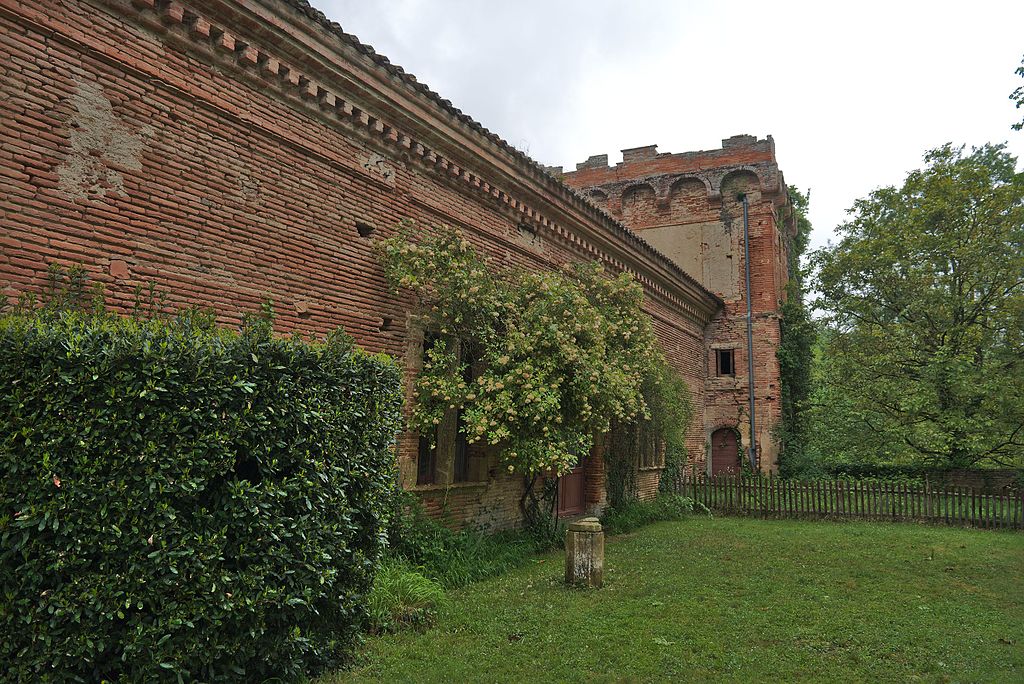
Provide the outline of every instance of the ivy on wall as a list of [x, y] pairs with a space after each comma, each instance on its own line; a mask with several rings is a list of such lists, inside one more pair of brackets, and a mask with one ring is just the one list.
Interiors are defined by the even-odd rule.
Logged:
[[813, 347], [816, 337], [816, 330], [804, 300], [804, 273], [800, 266], [800, 259], [807, 247], [811, 226], [806, 214], [809, 197], [790, 185], [789, 193], [795, 214], [797, 229], [789, 244], [787, 298], [781, 305], [780, 342], [777, 354], [780, 366], [781, 404], [782, 419], [777, 434], [781, 445], [780, 474], [787, 476], [802, 474], [812, 467], [806, 449], [809, 420], [807, 408], [812, 386]]
[[663, 466], [659, 486], [660, 491], [674, 491], [687, 457], [685, 437], [693, 415], [693, 408], [688, 385], [664, 360], [659, 360], [645, 379], [641, 390], [650, 417], [613, 424], [605, 453], [605, 466], [609, 504], [615, 509], [637, 498], [637, 466]]

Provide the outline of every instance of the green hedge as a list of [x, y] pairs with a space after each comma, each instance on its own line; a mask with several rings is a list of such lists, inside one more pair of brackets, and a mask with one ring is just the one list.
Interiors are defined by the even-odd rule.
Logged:
[[389, 358], [361, 353], [341, 334], [317, 344], [272, 338], [268, 324], [252, 325], [239, 334], [216, 330], [192, 315], [165, 322], [63, 313], [50, 316], [5, 316], [0, 321], [0, 669], [13, 681], [188, 681], [292, 679], [344, 661], [365, 618], [365, 598], [382, 551], [383, 525], [393, 487], [393, 438], [400, 425], [400, 374]]

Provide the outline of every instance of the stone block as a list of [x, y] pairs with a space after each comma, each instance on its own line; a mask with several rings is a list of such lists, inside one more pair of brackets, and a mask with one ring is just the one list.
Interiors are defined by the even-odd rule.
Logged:
[[566, 583], [571, 585], [601, 588], [603, 581], [604, 557], [604, 533], [597, 518], [584, 518], [568, 525], [566, 535]]

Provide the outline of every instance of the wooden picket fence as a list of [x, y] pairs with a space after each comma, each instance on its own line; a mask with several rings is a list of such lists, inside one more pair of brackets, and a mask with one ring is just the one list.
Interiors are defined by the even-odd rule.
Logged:
[[988, 493], [970, 487], [934, 486], [926, 481], [922, 483], [867, 480], [824, 480], [800, 481], [768, 476], [733, 475], [705, 476], [687, 474], [676, 483], [676, 491], [718, 513], [762, 517], [856, 519], [882, 521], [916, 521], [969, 527], [1024, 530], [1024, 490], [1007, 488]]

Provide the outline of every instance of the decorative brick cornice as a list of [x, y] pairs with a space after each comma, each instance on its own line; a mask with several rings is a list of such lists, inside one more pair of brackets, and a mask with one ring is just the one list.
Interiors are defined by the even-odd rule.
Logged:
[[[553, 177], [541, 166], [486, 129], [381, 55], [349, 34], [302, 0], [256, 0], [256, 5], [283, 5], [320, 25], [415, 93], [454, 119], [478, 138], [483, 138], [512, 160], [519, 179], [535, 186], [536, 199], [545, 197], [548, 206], [545, 211], [489, 180], [395, 124], [352, 96], [341, 95], [343, 89], [332, 87], [329, 73], [319, 77], [295, 66], [275, 49], [263, 46], [227, 21], [218, 21], [210, 7], [238, 4], [237, 11], [245, 12], [245, 1], [209, 3], [201, 9], [173, 0], [103, 0], [115, 10], [133, 12], [148, 27], [188, 41], [214, 58], [226, 61], [273, 88], [293, 104], [302, 103], [310, 115], [350, 129], [365, 143], [429, 172], [442, 181], [484, 199], [509, 215], [515, 223], [526, 223], [545, 239], [554, 239], [606, 265], [610, 270], [630, 272], [648, 291], [694, 321], [705, 325], [723, 302], [641, 238], [571, 188]], [[478, 163], [488, 167], [485, 158]]]

